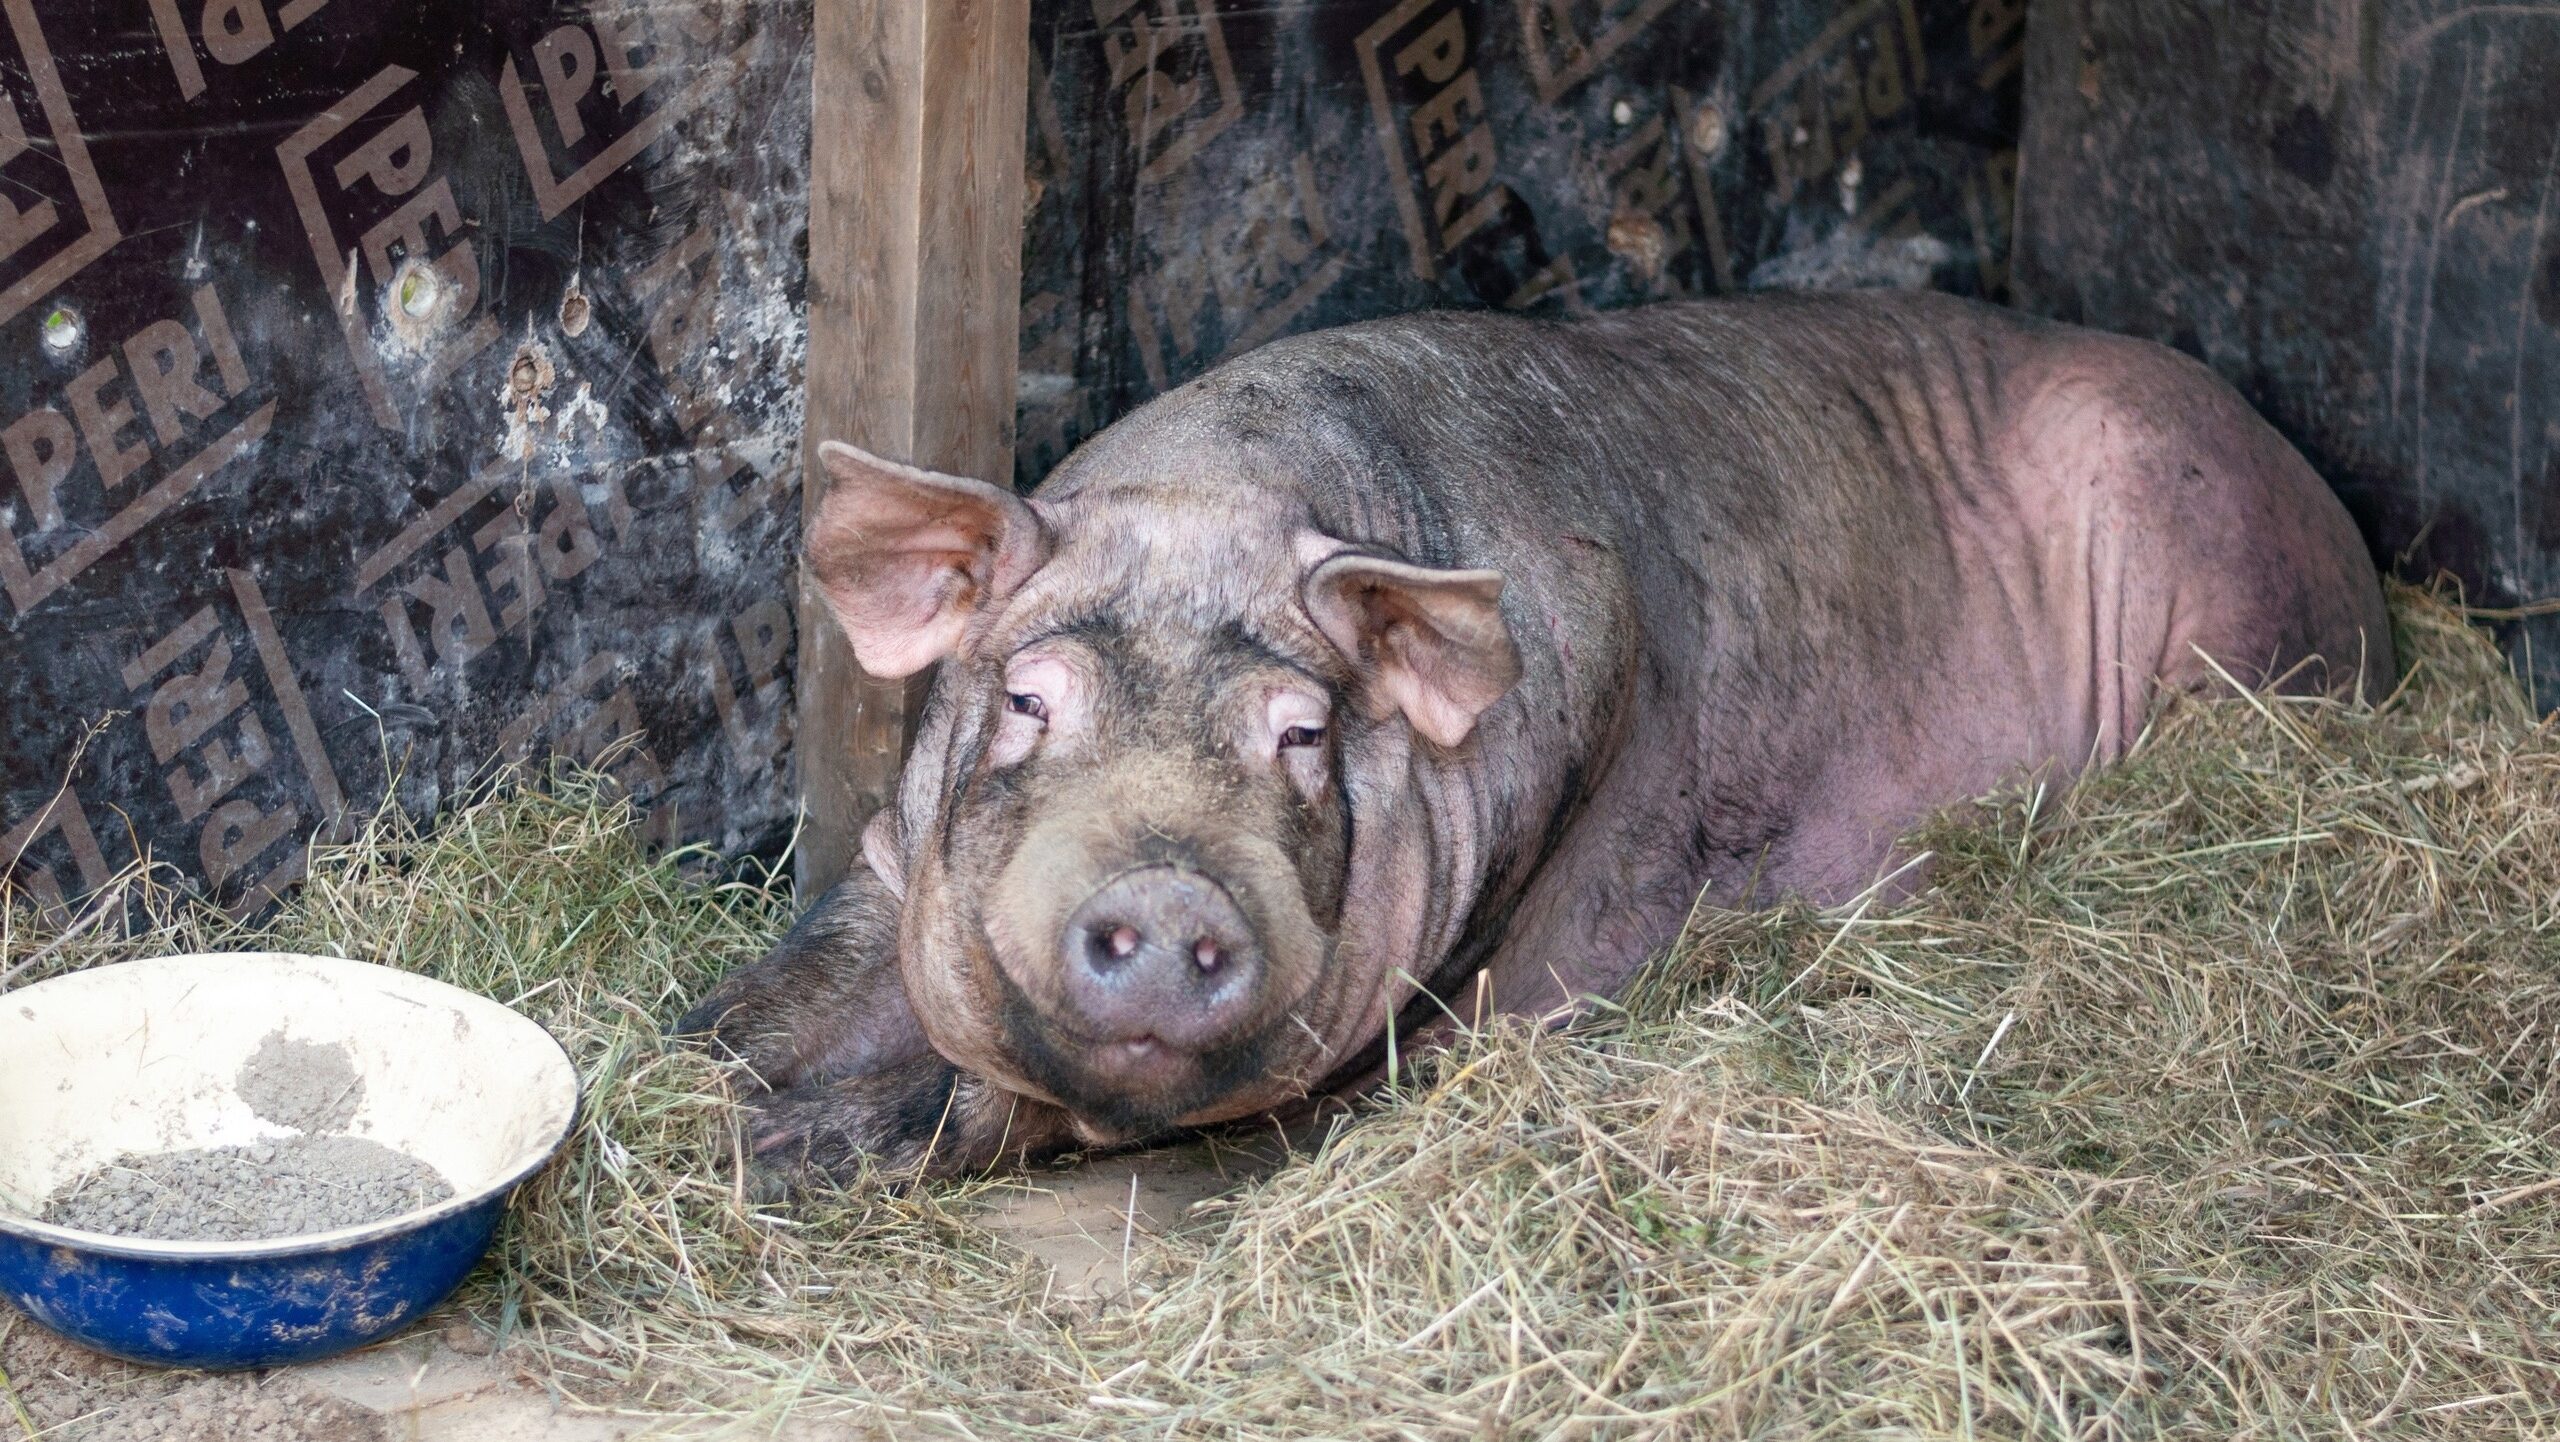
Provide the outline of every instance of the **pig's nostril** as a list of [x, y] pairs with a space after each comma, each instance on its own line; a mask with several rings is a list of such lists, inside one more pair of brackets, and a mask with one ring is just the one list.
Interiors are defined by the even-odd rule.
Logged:
[[[1081, 1035], [1121, 1050], [1095, 1054], [1106, 1067], [1156, 1065], [1165, 1057], [1193, 1054], [1231, 1040], [1252, 1021], [1260, 1001], [1266, 964], [1253, 929], [1233, 897], [1213, 877], [1170, 865], [1147, 865], [1112, 875], [1067, 916], [1058, 943], [1061, 1019]], [[1156, 1061], [1144, 1061], [1123, 1042], [1153, 1037]]]

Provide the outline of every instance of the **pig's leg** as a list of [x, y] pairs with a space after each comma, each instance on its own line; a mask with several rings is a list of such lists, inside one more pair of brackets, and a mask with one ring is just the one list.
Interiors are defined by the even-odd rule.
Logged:
[[863, 1075], [793, 1089], [750, 1101], [749, 1144], [757, 1161], [788, 1176], [823, 1175], [839, 1183], [853, 1182], [866, 1171], [885, 1179], [956, 1175], [1063, 1151], [1077, 1141], [1064, 1113], [1053, 1106], [1003, 1090], [930, 1051]]
[[869, 1167], [877, 1175], [947, 1175], [1062, 1147], [1073, 1141], [1056, 1109], [1012, 1095], [960, 1070], [932, 1050], [897, 974], [898, 899], [866, 866], [821, 899], [765, 958], [726, 977], [674, 1026], [676, 1033], [699, 1036], [746, 1063], [764, 1093], [750, 1099], [749, 1138], [757, 1161], [790, 1179], [814, 1173], [849, 1182]]
[[2056, 643], [2086, 680], [2075, 698], [2082, 753], [2112, 762], [2137, 735], [2158, 688], [2219, 691], [2224, 674], [2250, 687], [2280, 680], [2289, 691], [2383, 694], [2397, 672], [2376, 568], [2346, 511], [2307, 461], [2232, 388], [2199, 363], [2162, 347], [2120, 337], [2073, 333], [2044, 347], [2005, 381], [2002, 411], [2011, 418], [1990, 456], [2014, 490], [2045, 516], [2048, 544], [2065, 547], [2045, 604], [2057, 612]]
[[897, 972], [898, 899], [869, 867], [861, 867], [822, 898], [765, 957], [726, 976], [674, 1026], [675, 1033], [708, 1038], [716, 1048], [745, 1062], [761, 1085], [774, 1092], [881, 1071], [931, 1055], [930, 1045], [907, 1000]]

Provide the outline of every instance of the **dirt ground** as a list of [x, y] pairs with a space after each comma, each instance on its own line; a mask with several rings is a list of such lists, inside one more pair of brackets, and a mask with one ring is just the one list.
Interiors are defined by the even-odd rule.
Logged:
[[[15, 1397], [0, 1395], [0, 1442], [321, 1442], [641, 1442], [645, 1439], [710, 1439], [723, 1433], [637, 1408], [612, 1414], [564, 1407], [485, 1333], [465, 1321], [441, 1315], [362, 1353], [318, 1363], [251, 1373], [203, 1374], [136, 1367], [83, 1349], [0, 1307], [0, 1366]], [[980, 1221], [990, 1232], [1047, 1263], [1059, 1297], [1106, 1296], [1123, 1286], [1130, 1258], [1153, 1238], [1181, 1225], [1195, 1203], [1230, 1191], [1276, 1165], [1281, 1147], [1243, 1148], [1228, 1140], [1164, 1149], [1039, 1176], [998, 1195]], [[787, 1442], [833, 1442], [832, 1428], [764, 1426], [755, 1435]]]
[[0, 1353], [18, 1405], [0, 1436], [27, 1435], [48, 1442], [314, 1442], [616, 1442], [644, 1434], [645, 1421], [564, 1415], [501, 1355], [489, 1355], [488, 1339], [463, 1326], [426, 1326], [356, 1356], [308, 1366], [238, 1374], [183, 1373], [136, 1367], [85, 1350], [12, 1313]]

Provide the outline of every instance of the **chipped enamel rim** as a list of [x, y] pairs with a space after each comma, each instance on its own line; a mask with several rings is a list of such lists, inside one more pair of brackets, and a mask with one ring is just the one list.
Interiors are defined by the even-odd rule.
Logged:
[[[171, 1261], [265, 1260], [343, 1251], [430, 1227], [501, 1199], [551, 1162], [574, 1133], [584, 1109], [579, 1077], [564, 1047], [543, 1025], [502, 1003], [418, 974], [350, 959], [297, 953], [257, 953], [207, 953], [144, 959], [74, 972], [0, 994], [0, 1035], [31, 997], [57, 1005], [75, 1003], [81, 989], [103, 991], [159, 978], [195, 983], [220, 977], [217, 968], [243, 974], [266, 972], [277, 981], [326, 979], [343, 988], [367, 990], [494, 1025], [539, 1072], [545, 1094], [527, 1100], [536, 1109], [530, 1140], [490, 1179], [435, 1204], [356, 1226], [252, 1242], [166, 1240], [102, 1233], [49, 1224], [0, 1204], [0, 1233], [92, 1255]], [[14, 1100], [0, 1089], [0, 1108]]]

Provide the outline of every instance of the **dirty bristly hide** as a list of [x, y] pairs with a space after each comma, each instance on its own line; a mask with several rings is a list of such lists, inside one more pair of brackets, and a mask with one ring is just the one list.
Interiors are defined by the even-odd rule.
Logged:
[[819, 902], [770, 958], [727, 979], [682, 1025], [718, 1036], [762, 1081], [756, 1148], [789, 1163], [952, 1167], [1285, 1109], [1374, 1076], [1388, 1038], [1493, 1009], [1556, 1017], [1613, 988], [1674, 939], [1696, 901], [1841, 900], [1896, 873], [1895, 838], [1931, 810], [2030, 774], [2054, 781], [2121, 753], [2158, 690], [2236, 682], [2343, 688], [2391, 673], [2379, 584], [2343, 511], [2307, 465], [2224, 385], [2173, 352], [1940, 297], [1877, 295], [1660, 306], [1569, 324], [1436, 312], [1278, 342], [1140, 410], [1068, 459], [1033, 498], [832, 446], [808, 562], [867, 671], [893, 678], [940, 666], [896, 803], [871, 823], [859, 872]]

